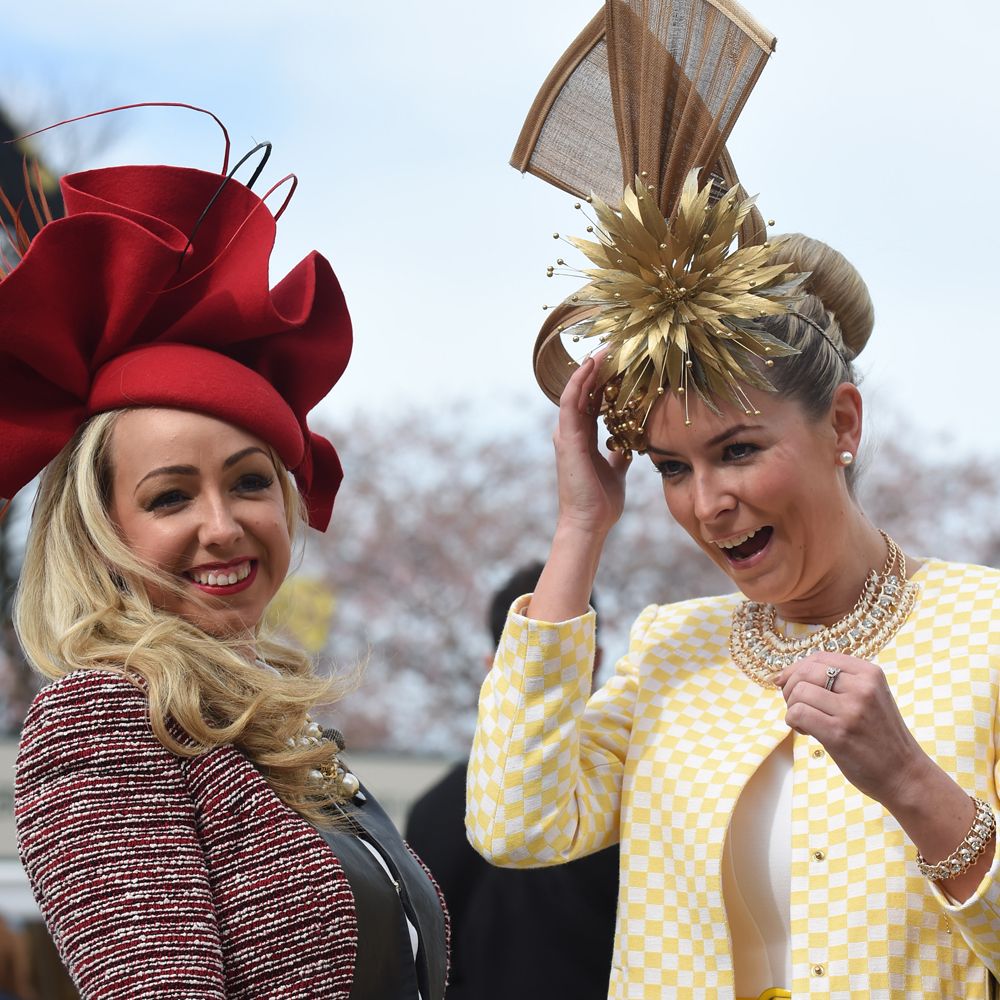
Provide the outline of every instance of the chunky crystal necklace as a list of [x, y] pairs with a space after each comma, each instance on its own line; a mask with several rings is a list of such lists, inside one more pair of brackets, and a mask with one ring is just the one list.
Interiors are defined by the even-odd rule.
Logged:
[[905, 557], [897, 545], [884, 531], [880, 531], [889, 552], [882, 571], [871, 570], [857, 604], [850, 613], [833, 624], [799, 637], [784, 637], [776, 628], [776, 608], [772, 605], [745, 600], [734, 612], [729, 645], [732, 659], [749, 678], [762, 687], [774, 688], [773, 677], [788, 665], [813, 652], [838, 652], [868, 660], [886, 646], [906, 620], [914, 604], [919, 588], [917, 584], [907, 581]]

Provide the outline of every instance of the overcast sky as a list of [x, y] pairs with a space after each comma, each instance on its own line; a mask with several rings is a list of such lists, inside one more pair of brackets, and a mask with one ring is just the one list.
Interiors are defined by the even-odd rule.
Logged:
[[[329, 412], [410, 404], [433, 406], [452, 396], [481, 395], [484, 416], [504, 420], [519, 401], [536, 399], [529, 357], [544, 303], [570, 293], [566, 280], [556, 289], [543, 273], [553, 254], [551, 231], [579, 226], [569, 198], [506, 165], [524, 115], [552, 64], [598, 8], [595, 0], [509, 0], [501, 5], [452, 0], [423, 5], [406, 0], [215, 4], [180, 0], [167, 4], [53, 2], [6, 5], [0, 71], [0, 101], [30, 124], [139, 99], [188, 101], [214, 110], [229, 126], [237, 153], [265, 137], [276, 143], [269, 176], [298, 173], [300, 190], [281, 222], [272, 273], [278, 277], [314, 246], [329, 256], [343, 283], [355, 322], [356, 348], [348, 373], [324, 405]], [[998, 89], [995, 76], [1000, 17], [994, 0], [951, 0], [944, 19], [939, 5], [848, 0], [754, 0], [749, 9], [780, 40], [729, 144], [743, 181], [782, 230], [801, 230], [830, 242], [857, 263], [872, 289], [877, 311], [876, 333], [862, 359], [870, 414], [902, 409], [916, 455], [933, 434], [951, 430], [963, 450], [1000, 454], [995, 425], [998, 362], [995, 267]], [[112, 148], [90, 162], [163, 161], [218, 169], [222, 150], [214, 124], [184, 112], [147, 110], [121, 116]]]

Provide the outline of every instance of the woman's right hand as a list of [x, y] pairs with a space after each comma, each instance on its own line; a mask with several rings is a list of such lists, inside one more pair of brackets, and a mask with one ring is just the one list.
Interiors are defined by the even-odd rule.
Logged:
[[598, 359], [590, 358], [585, 361], [569, 380], [561, 396], [559, 418], [554, 437], [558, 480], [559, 516], [550, 554], [525, 613], [528, 617], [551, 622], [567, 621], [586, 612], [606, 536], [621, 515], [624, 506], [625, 478], [629, 462], [621, 453], [613, 453], [606, 459], [598, 449], [597, 407], [589, 394], [596, 391]]
[[559, 507], [559, 527], [597, 536], [601, 542], [620, 517], [624, 508], [625, 480], [629, 462], [620, 452], [611, 452], [607, 458], [599, 451], [597, 414], [599, 407], [595, 399], [599, 358], [592, 357], [585, 360], [570, 379], [561, 395], [558, 423], [553, 438], [556, 455]]

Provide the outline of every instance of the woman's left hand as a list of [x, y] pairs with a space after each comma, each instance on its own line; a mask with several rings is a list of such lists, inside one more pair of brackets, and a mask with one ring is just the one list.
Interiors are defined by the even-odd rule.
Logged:
[[[784, 669], [776, 680], [787, 704], [786, 723], [796, 732], [814, 737], [822, 744], [850, 783], [861, 792], [891, 809], [894, 802], [908, 800], [913, 782], [919, 782], [931, 761], [904, 722], [881, 668], [869, 662], [839, 653], [813, 653]], [[827, 687], [829, 669], [840, 669], [831, 686]]]

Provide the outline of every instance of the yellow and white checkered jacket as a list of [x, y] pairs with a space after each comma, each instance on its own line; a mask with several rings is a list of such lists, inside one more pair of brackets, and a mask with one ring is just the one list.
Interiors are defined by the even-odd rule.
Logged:
[[[677, 997], [733, 998], [734, 973], [721, 876], [724, 840], [739, 793], [760, 764], [788, 736], [781, 693], [752, 684], [727, 654], [731, 614], [741, 597], [734, 594], [645, 609], [633, 627], [629, 648], [611, 680], [588, 700], [594, 639], [594, 613], [558, 625], [530, 620], [517, 613], [525, 599], [515, 604], [480, 699], [479, 719], [469, 774], [467, 826], [470, 841], [493, 863], [515, 867], [549, 866], [621, 841], [622, 868], [610, 996], [616, 1000]], [[1000, 973], [1000, 855], [972, 899], [956, 907], [917, 872], [914, 850], [891, 814], [848, 784], [816, 739], [794, 735], [792, 828], [789, 832], [793, 977], [792, 994], [797, 998], [986, 998], [987, 968]], [[928, 560], [914, 577], [921, 587], [915, 610], [893, 641], [878, 657], [905, 720], [926, 751], [967, 790], [997, 807], [1000, 674], [1000, 571]]]

